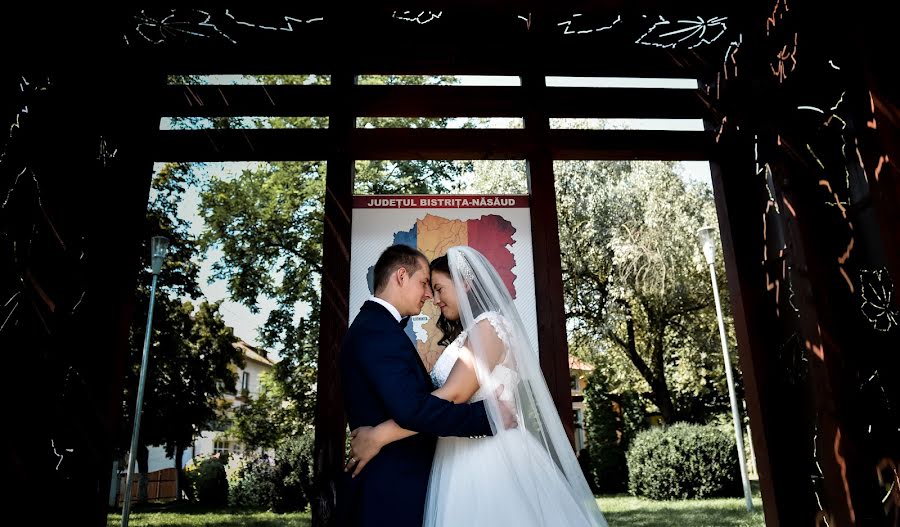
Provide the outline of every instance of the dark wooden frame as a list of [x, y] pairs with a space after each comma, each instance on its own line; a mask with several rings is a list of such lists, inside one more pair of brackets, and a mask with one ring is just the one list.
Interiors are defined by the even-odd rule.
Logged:
[[[312, 504], [317, 525], [333, 524], [337, 474], [342, 470], [346, 423], [343, 416], [337, 364], [340, 341], [348, 325], [349, 263], [354, 159], [526, 159], [530, 197], [536, 296], [543, 299], [537, 312], [541, 365], [566, 431], [573, 438], [570, 383], [553, 168], [554, 160], [707, 160], [716, 156], [714, 133], [625, 130], [552, 130], [548, 120], [555, 117], [608, 118], [709, 118], [709, 99], [701, 90], [547, 87], [544, 77], [554, 75], [589, 76], [698, 76], [700, 63], [694, 53], [652, 52], [637, 48], [632, 56], [607, 57], [600, 66], [553, 59], [560, 54], [571, 56], [578, 45], [558, 42], [550, 35], [549, 14], [521, 39], [536, 60], [514, 51], [474, 49], [429, 40], [434, 49], [404, 57], [391, 50], [390, 38], [352, 56], [336, 54], [295, 64], [286, 73], [306, 71], [330, 73], [330, 84], [302, 86], [167, 86], [164, 91], [164, 115], [175, 117], [270, 116], [329, 116], [329, 128], [286, 130], [184, 130], [160, 132], [154, 145], [154, 159], [162, 161], [328, 160], [315, 451], [316, 499]], [[356, 117], [396, 117], [401, 116], [522, 117], [523, 129], [472, 129], [458, 130], [360, 129], [355, 127]], [[521, 87], [355, 85], [356, 75], [373, 74], [482, 74], [513, 75], [521, 78]], [[180, 73], [222, 72], [192, 60]], [[177, 71], [181, 59], [172, 56], [168, 67]]]
[[[328, 159], [316, 431], [316, 473], [320, 477], [319, 500], [313, 503], [317, 522], [330, 525], [335, 497], [335, 478], [342, 468], [346, 425], [343, 414], [334, 410], [342, 407], [337, 361], [340, 341], [348, 325], [349, 267], [353, 177], [353, 161], [359, 159], [523, 159], [527, 160], [536, 294], [542, 301], [537, 311], [541, 365], [566, 431], [573, 438], [570, 384], [553, 167], [554, 160], [708, 160], [716, 154], [712, 132], [681, 132], [618, 130], [551, 130], [550, 117], [581, 117], [598, 118], [619, 116], [625, 107], [629, 117], [703, 118], [705, 108], [700, 90], [642, 90], [546, 87], [545, 74], [538, 66], [523, 72], [520, 87], [355, 86], [353, 70], [335, 69], [329, 86], [169, 86], [164, 90], [167, 116], [328, 115], [328, 129], [266, 130], [184, 130], [160, 132], [155, 145], [155, 159], [170, 161], [204, 161]], [[524, 129], [360, 129], [355, 126], [357, 116], [522, 116]], [[442, 70], [425, 70], [420, 73], [437, 73]]]
[[[759, 186], [750, 183], [753, 145], [747, 122], [766, 132], [772, 128], [771, 106], [780, 101], [778, 94], [759, 92], [771, 60], [763, 41], [773, 2], [750, 2], [741, 8], [707, 0], [675, 4], [658, 0], [591, 2], [546, 2], [526, 0], [430, 0], [432, 9], [446, 10], [441, 23], [420, 26], [390, 20], [391, 10], [409, 8], [394, 2], [349, 3], [309, 2], [301, 8], [327, 20], [291, 33], [234, 27], [234, 43], [213, 33], [193, 40], [181, 34], [156, 45], [138, 39], [134, 11], [113, 12], [79, 5], [45, 13], [45, 6], [18, 5], [3, 21], [14, 21], [1, 36], [6, 49], [20, 49], [42, 39], [55, 52], [45, 56], [11, 53], [4, 104], [9, 114], [19, 111], [18, 71], [35, 79], [52, 72], [55, 90], [48, 91], [52, 104], [42, 110], [43, 93], [24, 101], [32, 105], [26, 146], [4, 160], [6, 164], [20, 156], [45, 166], [41, 187], [47, 216], [60, 222], [91, 209], [89, 225], [61, 234], [73, 248], [83, 241], [93, 265], [83, 275], [88, 298], [74, 318], [60, 308], [58, 332], [21, 339], [21, 347], [66, 359], [74, 332], [66, 323], [99, 337], [81, 368], [90, 393], [69, 395], [69, 405], [83, 403], [84, 424], [62, 423], [59, 428], [79, 438], [79, 449], [65, 463], [94, 463], [69, 480], [52, 483], [54, 490], [77, 490], [58, 514], [105, 522], [104, 485], [120, 415], [123, 372], [134, 304], [132, 295], [148, 187], [152, 161], [328, 160], [315, 459], [318, 492], [313, 504], [316, 525], [332, 525], [335, 481], [342, 465], [344, 428], [337, 372], [339, 341], [347, 328], [353, 159], [526, 159], [529, 168], [537, 294], [548, 301], [538, 315], [543, 368], [564, 422], [571, 429], [562, 288], [560, 279], [552, 162], [563, 159], [713, 160], [713, 180], [737, 337], [767, 524], [791, 526], [811, 517], [807, 476], [796, 460], [807, 453], [806, 436], [783, 438], [783, 428], [810, 415], [794, 416], [781, 398], [795, 393], [784, 389], [765, 331], [773, 322], [759, 263]], [[544, 76], [691, 77], [713, 82], [722, 65], [721, 49], [660, 49], [634, 45], [634, 35], [563, 37], [555, 25], [576, 11], [637, 20], [644, 14], [736, 15], [749, 46], [741, 47], [744, 82], [733, 83], [726, 98], [731, 123], [745, 122], [743, 130], [730, 129], [721, 143], [715, 141], [724, 112], [715, 83], [708, 91], [588, 89], [546, 87]], [[860, 7], [846, 34], [869, 59], [859, 70], [872, 93], [880, 126], [862, 146], [896, 154], [897, 103], [887, 83], [890, 18]], [[232, 115], [328, 115], [328, 130], [265, 130], [155, 131], [159, 116], [227, 116]], [[361, 130], [354, 127], [357, 116], [522, 116], [523, 130]], [[699, 117], [709, 122], [706, 132], [552, 130], [548, 117]], [[440, 87], [356, 86], [354, 78], [366, 74], [485, 74], [521, 76], [522, 87]], [[163, 74], [331, 74], [330, 86], [165, 86]], [[898, 276], [897, 175], [887, 169], [872, 192], [895, 284]], [[47, 457], [43, 425], [35, 416], [52, 415], [62, 407], [47, 394], [24, 436], [10, 458], [21, 461]], [[792, 3], [793, 12], [806, 10], [803, 38], [812, 37], [817, 24], [830, 28], [827, 10]], [[840, 507], [843, 495], [833, 454], [824, 452], [830, 504]], [[232, 12], [249, 19], [278, 20], [282, 7], [233, 5]], [[58, 251], [37, 245], [29, 261], [16, 263], [17, 271], [38, 269], [59, 258]], [[69, 174], [73, 165], [91, 171], [94, 193], [73, 194]], [[101, 165], [94, 148], [99, 136], [118, 147], [119, 157]], [[45, 483], [24, 462], [12, 472], [30, 488]], [[369, 35], [366, 45], [349, 48], [353, 35]], [[103, 193], [117, 187], [123, 198], [109, 202]], [[811, 295], [806, 320], [815, 320], [817, 304]], [[21, 289], [40, 306], [34, 284]], [[880, 21], [881, 31], [866, 31], [863, 24]], [[514, 13], [526, 17], [529, 26], [510, 18]], [[83, 296], [74, 291], [70, 308]], [[218, 21], [227, 6], [216, 6]], [[828, 405], [829, 394], [815, 394]], [[58, 160], [44, 155], [51, 148]]]

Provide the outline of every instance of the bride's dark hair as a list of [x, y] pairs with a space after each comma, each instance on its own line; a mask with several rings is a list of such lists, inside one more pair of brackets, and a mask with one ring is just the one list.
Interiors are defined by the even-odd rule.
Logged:
[[[439, 318], [436, 325], [441, 330], [443, 335], [437, 345], [446, 346], [452, 343], [459, 335], [462, 331], [462, 323], [460, 319], [453, 321], [445, 318], [442, 312]], [[434, 259], [430, 264], [430, 272], [433, 273], [437, 271], [445, 274], [452, 279], [452, 275], [449, 266], [448, 256], [444, 255]]]

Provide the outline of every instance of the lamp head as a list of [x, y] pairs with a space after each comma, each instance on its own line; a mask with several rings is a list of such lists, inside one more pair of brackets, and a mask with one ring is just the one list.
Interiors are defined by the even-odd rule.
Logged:
[[159, 274], [164, 260], [168, 251], [169, 241], [166, 237], [160, 236], [155, 236], [151, 238], [151, 266], [153, 274], [155, 275]]
[[715, 237], [716, 229], [711, 226], [704, 226], [698, 230], [698, 236], [699, 236], [703, 252], [708, 265], [712, 265], [715, 257]]

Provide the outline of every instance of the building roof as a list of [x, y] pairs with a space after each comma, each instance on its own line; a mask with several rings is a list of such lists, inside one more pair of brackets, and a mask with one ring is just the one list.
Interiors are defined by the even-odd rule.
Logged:
[[593, 371], [594, 367], [580, 360], [572, 355], [569, 355], [568, 359], [569, 365], [569, 370], [588, 371]]
[[245, 359], [254, 361], [255, 362], [271, 368], [275, 366], [275, 363], [267, 357], [267, 352], [263, 349], [254, 347], [242, 340], [233, 343], [234, 347], [243, 351]]

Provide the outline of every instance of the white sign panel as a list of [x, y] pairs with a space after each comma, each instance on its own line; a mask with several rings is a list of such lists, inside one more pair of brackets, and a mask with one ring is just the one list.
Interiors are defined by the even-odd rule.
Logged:
[[[538, 349], [531, 228], [527, 196], [355, 196], [354, 203], [351, 244], [350, 321], [354, 319], [363, 303], [372, 295], [372, 271], [379, 256], [384, 249], [393, 244], [406, 244], [423, 252], [430, 260], [445, 254], [448, 248], [457, 245], [467, 245], [484, 254], [497, 270], [510, 292], [534, 347]], [[435, 325], [441, 312], [428, 301], [420, 315], [413, 317], [406, 329], [429, 370], [443, 350], [437, 343], [442, 334]]]

